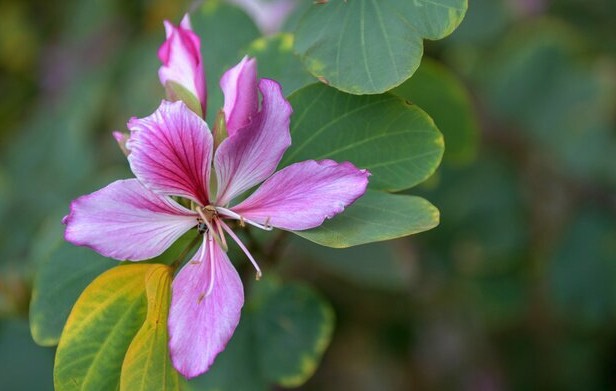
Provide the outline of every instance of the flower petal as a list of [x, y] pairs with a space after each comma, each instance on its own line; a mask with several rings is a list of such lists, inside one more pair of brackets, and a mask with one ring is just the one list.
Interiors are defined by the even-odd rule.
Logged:
[[195, 377], [208, 370], [215, 358], [225, 347], [239, 322], [241, 310], [244, 300], [243, 286], [239, 276], [226, 254], [211, 237], [207, 238], [193, 259], [183, 267], [175, 278], [172, 285], [172, 298], [168, 323], [170, 337], [169, 344], [171, 357], [174, 367], [187, 378]]
[[126, 145], [131, 152], [128, 158], [132, 171], [141, 182], [151, 190], [160, 194], [186, 197], [204, 205], [208, 205], [208, 186], [213, 142], [211, 133], [205, 122], [182, 102], [172, 102], [163, 101], [157, 111], [150, 116], [142, 119], [132, 119], [127, 123], [132, 135]]
[[159, 58], [163, 64], [159, 69], [159, 78], [163, 86], [166, 86], [168, 81], [172, 81], [180, 85], [193, 94], [199, 100], [204, 114], [206, 107], [206, 100], [205, 79], [203, 69], [203, 65], [200, 48], [200, 39], [192, 30], [188, 15], [185, 15], [180, 25], [176, 27], [168, 21], [164, 22], [166, 33], [166, 39], [159, 49], [158, 54]]
[[197, 223], [196, 214], [167, 197], [157, 195], [148, 190], [135, 179], [118, 180], [93, 193], [78, 198], [72, 202], [70, 214], [62, 221], [66, 224], [65, 239], [76, 245], [89, 247], [104, 256], [122, 260], [127, 259], [137, 261], [152, 258], [159, 255], [183, 234]]
[[226, 124], [226, 129], [229, 136], [233, 136], [237, 130], [249, 124], [251, 118], [258, 112], [257, 69], [255, 59], [245, 56], [237, 65], [226, 71], [220, 80], [220, 86], [224, 94], [224, 103], [223, 110], [225, 114]]
[[314, 161], [310, 160], [291, 165], [279, 171], [263, 183], [254, 193], [241, 203], [230, 209], [245, 218], [264, 225], [290, 230], [304, 230], [320, 226], [326, 218], [330, 218], [341, 212], [365, 192], [370, 172], [358, 169], [350, 162], [338, 163], [331, 160]]
[[289, 127], [289, 121], [292, 110], [290, 105], [285, 99], [279, 84], [274, 81], [262, 78], [258, 85], [263, 97], [261, 110], [256, 114], [247, 127], [241, 129], [221, 143], [216, 152], [214, 160], [218, 181], [217, 205], [225, 205], [234, 197], [264, 180], [272, 174], [291, 142]]

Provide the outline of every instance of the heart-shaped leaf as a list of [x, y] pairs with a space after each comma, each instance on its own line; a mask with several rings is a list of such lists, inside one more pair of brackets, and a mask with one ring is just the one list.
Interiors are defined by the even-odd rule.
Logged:
[[352, 0], [348, 1], [332, 0], [328, 2], [316, 2], [308, 11], [301, 21], [296, 32], [295, 49], [310, 72], [314, 75], [340, 90], [356, 94], [372, 94], [384, 92], [408, 79], [419, 66], [423, 52], [423, 39], [440, 39], [450, 34], [461, 23], [467, 8], [467, 0]]
[[320, 84], [314, 84], [301, 89], [289, 97], [295, 113], [291, 120], [291, 130], [293, 143], [284, 156], [282, 166], [307, 159], [332, 159], [340, 162], [348, 160], [360, 168], [369, 169], [372, 174], [369, 185], [373, 189], [396, 191], [407, 189], [427, 179], [437, 168], [443, 155], [444, 145], [443, 137], [430, 117], [418, 107], [390, 94], [363, 96], [350, 95]]

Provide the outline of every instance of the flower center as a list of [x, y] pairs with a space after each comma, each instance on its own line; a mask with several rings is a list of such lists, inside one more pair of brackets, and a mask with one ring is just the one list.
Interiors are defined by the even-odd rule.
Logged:
[[[255, 268], [257, 273], [257, 279], [261, 278], [261, 271], [257, 263], [248, 250], [243, 244], [239, 238], [229, 227], [223, 220], [224, 217], [239, 220], [242, 227], [244, 227], [244, 219], [239, 215], [224, 208], [218, 208], [212, 205], [207, 205], [203, 207], [199, 205], [193, 208], [199, 216], [197, 219], [198, 222], [197, 227], [198, 231], [205, 236], [205, 241], [213, 239], [226, 252], [228, 249], [225, 236], [225, 232], [233, 239], [248, 257]], [[219, 211], [223, 213], [221, 215]], [[266, 229], [267, 227], [262, 227]]]

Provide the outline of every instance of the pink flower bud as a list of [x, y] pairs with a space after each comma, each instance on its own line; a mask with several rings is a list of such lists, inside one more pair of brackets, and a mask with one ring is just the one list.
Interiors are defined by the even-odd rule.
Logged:
[[168, 21], [164, 22], [166, 33], [166, 39], [157, 52], [162, 64], [159, 70], [159, 78], [162, 84], [166, 89], [170, 100], [182, 100], [196, 112], [197, 107], [192, 107], [191, 101], [196, 101], [203, 116], [206, 110], [206, 99], [205, 80], [200, 49], [200, 39], [192, 30], [188, 15], [186, 13], [179, 26], [175, 26]]

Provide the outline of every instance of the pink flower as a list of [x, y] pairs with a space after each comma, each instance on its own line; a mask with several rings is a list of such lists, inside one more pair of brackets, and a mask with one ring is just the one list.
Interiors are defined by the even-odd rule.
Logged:
[[[226, 234], [235, 241], [260, 273], [257, 263], [230, 227], [230, 222], [243, 226], [247, 224], [264, 229], [304, 230], [316, 227], [343, 210], [365, 192], [369, 173], [347, 162], [339, 163], [329, 160], [299, 162], [274, 172], [284, 153], [291, 143], [289, 128], [291, 108], [283, 96], [279, 83], [266, 79], [256, 80], [255, 60], [245, 58], [222, 77], [221, 84], [225, 98], [224, 110], [228, 135], [215, 150], [213, 136], [205, 121], [181, 102], [163, 102], [150, 117], [129, 120], [130, 137], [126, 143], [129, 164], [136, 178], [117, 181], [91, 194], [80, 197], [72, 202], [69, 215], [64, 218], [66, 240], [76, 245], [87, 246], [107, 257], [137, 261], [157, 257], [188, 230], [196, 228], [203, 237], [202, 244], [191, 260], [180, 269], [172, 284], [172, 297], [169, 318], [169, 344], [173, 366], [188, 379], [205, 372], [230, 339], [238, 323], [244, 299], [242, 282], [227, 255]], [[260, 183], [259, 187], [244, 200], [236, 203], [233, 199]]]
[[163, 65], [159, 68], [159, 78], [163, 86], [165, 86], [169, 93], [177, 98], [172, 100], [186, 99], [181, 91], [178, 91], [178, 86], [184, 89], [194, 96], [200, 104], [202, 113], [205, 113], [206, 101], [205, 80], [200, 49], [200, 39], [192, 30], [188, 14], [186, 14], [178, 27], [167, 21], [164, 22], [166, 33], [166, 40], [159, 49], [158, 55]]

